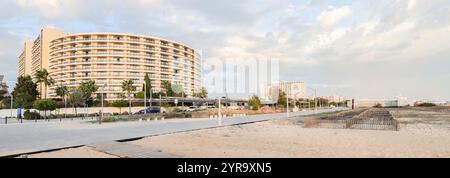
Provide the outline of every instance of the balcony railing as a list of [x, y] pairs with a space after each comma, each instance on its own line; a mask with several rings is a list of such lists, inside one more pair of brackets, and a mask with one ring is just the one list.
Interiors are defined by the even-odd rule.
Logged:
[[155, 55], [144, 54], [132, 53], [91, 53], [87, 54], [84, 53], [80, 54], [69, 54], [54, 56], [50, 58], [50, 61], [66, 57], [87, 56], [85, 57], [94, 56], [135, 56], [142, 57], [155, 58], [159, 58]]
[[87, 39], [75, 39], [59, 41], [55, 41], [49, 46], [52, 47], [63, 43], [76, 42], [82, 42], [87, 41], [85, 42], [100, 41], [113, 41], [136, 42], [144, 44], [157, 45], [168, 47], [182, 51], [189, 53], [193, 53], [194, 52], [190, 49], [182, 47], [176, 47], [176, 46], [165, 43], [159, 43], [151, 41], [139, 39], [133, 39], [119, 38], [121, 39], [113, 38], [89, 38]]
[[[162, 64], [158, 62], [152, 61], [136, 61], [122, 60], [119, 62], [116, 60], [91, 60], [89, 61], [73, 61], [61, 62], [53, 63], [49, 66], [52, 67], [58, 66], [60, 65], [79, 64], [84, 64], [101, 63], [105, 63], [109, 64], [114, 63], [125, 63], [136, 64], [149, 65], [147, 64], [153, 65], [157, 65], [170, 66], [169, 64], [165, 64], [165, 63]], [[124, 69], [126, 68], [122, 68], [120, 69]]]

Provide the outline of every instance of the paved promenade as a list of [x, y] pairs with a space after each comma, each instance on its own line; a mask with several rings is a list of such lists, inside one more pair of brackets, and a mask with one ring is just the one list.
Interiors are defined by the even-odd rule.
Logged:
[[[79, 120], [58, 122], [58, 121], [33, 123], [31, 122], [20, 124], [20, 123], [4, 125], [0, 125], [0, 156], [4, 156], [43, 151], [70, 147], [86, 145], [119, 140], [123, 140], [135, 138], [165, 134], [216, 127], [220, 126], [217, 119], [170, 119], [170, 120], [143, 122], [125, 122], [97, 124], [88, 123]], [[286, 118], [286, 113], [279, 113], [277, 114], [270, 114], [222, 119], [222, 126], [240, 124]], [[304, 116], [314, 114], [316, 111], [306, 111], [302, 112], [290, 113], [290, 117]], [[335, 109], [317, 111], [318, 113], [338, 111], [343, 109], [335, 108]]]

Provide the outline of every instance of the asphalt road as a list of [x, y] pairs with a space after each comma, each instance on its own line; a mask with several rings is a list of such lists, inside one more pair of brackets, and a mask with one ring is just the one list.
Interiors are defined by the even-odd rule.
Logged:
[[[58, 121], [33, 123], [33, 122], [20, 124], [20, 123], [4, 125], [0, 125], [0, 157], [42, 151], [64, 148], [104, 142], [130, 139], [135, 138], [180, 132], [239, 124], [278, 119], [287, 118], [286, 113], [281, 113], [277, 114], [270, 114], [231, 118], [226, 118], [222, 119], [222, 125], [219, 125], [219, 119], [173, 119], [161, 121], [139, 122], [127, 122], [96, 124], [89, 123], [79, 120], [58, 122]], [[306, 111], [302, 112], [290, 113], [290, 117], [294, 117], [315, 114], [315, 111]], [[335, 109], [316, 111], [319, 113], [336, 111], [341, 109], [335, 108]]]

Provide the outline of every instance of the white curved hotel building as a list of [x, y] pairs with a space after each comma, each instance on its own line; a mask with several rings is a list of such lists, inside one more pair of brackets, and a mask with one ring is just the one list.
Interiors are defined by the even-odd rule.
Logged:
[[137, 88], [136, 92], [142, 91], [144, 76], [148, 74], [152, 83], [153, 91], [157, 92], [161, 91], [161, 85], [162, 81], [168, 81], [173, 84], [181, 85], [185, 93], [190, 96], [201, 88], [201, 66], [200, 55], [192, 48], [176, 42], [160, 38], [121, 33], [83, 33], [81, 34], [66, 34], [52, 40], [49, 45], [48, 70], [55, 83], [49, 90], [49, 97], [56, 97], [54, 90], [57, 87], [63, 85], [70, 87], [78, 87], [81, 82], [90, 80], [94, 80], [99, 87], [98, 93], [105, 93], [106, 100], [115, 100], [119, 99], [120, 95], [125, 94], [121, 87], [121, 83], [125, 80], [133, 80]]

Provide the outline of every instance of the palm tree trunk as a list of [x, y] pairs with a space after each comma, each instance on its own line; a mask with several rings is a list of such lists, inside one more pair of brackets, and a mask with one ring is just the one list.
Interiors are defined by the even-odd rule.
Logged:
[[45, 96], [44, 100], [45, 99], [47, 99], [47, 86], [48, 85], [44, 84]]
[[128, 93], [129, 107], [129, 113], [128, 113], [130, 116], [131, 112], [131, 95], [132, 94]]

